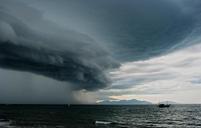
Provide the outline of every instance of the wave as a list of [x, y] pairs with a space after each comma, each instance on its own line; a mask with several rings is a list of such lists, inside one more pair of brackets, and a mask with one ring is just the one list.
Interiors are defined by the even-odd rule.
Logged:
[[98, 124], [96, 125], [100, 124], [107, 125], [112, 124], [112, 122], [102, 121], [95, 121], [95, 124]]
[[117, 122], [113, 121], [115, 122], [105, 121], [97, 121], [99, 120], [95, 121], [95, 125], [111, 125], [123, 128], [125, 128], [129, 127], [129, 125], [125, 123]]
[[10, 127], [11, 121], [1, 121], [0, 119], [0, 127], [5, 128], [10, 128], [11, 126]]

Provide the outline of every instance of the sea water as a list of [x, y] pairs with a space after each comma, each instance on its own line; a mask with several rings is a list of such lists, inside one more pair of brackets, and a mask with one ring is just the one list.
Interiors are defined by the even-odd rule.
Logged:
[[95, 105], [73, 105], [69, 106], [63, 105], [0, 105], [0, 128], [54, 128], [147, 128], [166, 128], [170, 127], [187, 128], [185, 127], [193, 128], [197, 128], [201, 127], [201, 105], [172, 105], [168, 108], [158, 108], [157, 105], [145, 105], [125, 106]]

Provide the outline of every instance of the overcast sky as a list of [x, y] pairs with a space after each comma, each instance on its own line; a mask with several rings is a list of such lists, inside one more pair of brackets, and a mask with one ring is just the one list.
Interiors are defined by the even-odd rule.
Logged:
[[109, 0], [22, 0], [0, 0], [0, 103], [93, 103], [102, 100], [109, 100], [134, 99], [145, 100], [156, 103], [165, 100], [169, 100], [181, 103], [201, 103], [201, 45], [200, 41], [201, 29], [201, 2], [197, 0]]

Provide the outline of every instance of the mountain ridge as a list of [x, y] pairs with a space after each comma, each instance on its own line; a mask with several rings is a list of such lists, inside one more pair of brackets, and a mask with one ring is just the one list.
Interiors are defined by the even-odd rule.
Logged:
[[153, 104], [151, 102], [138, 100], [134, 99], [130, 99], [132, 100], [105, 100], [98, 103], [98, 104], [103, 105], [148, 105]]

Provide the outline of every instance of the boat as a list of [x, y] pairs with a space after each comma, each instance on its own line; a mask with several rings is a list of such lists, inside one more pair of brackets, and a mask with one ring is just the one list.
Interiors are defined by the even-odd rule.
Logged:
[[158, 104], [158, 107], [161, 108], [166, 108], [170, 107], [170, 104]]

